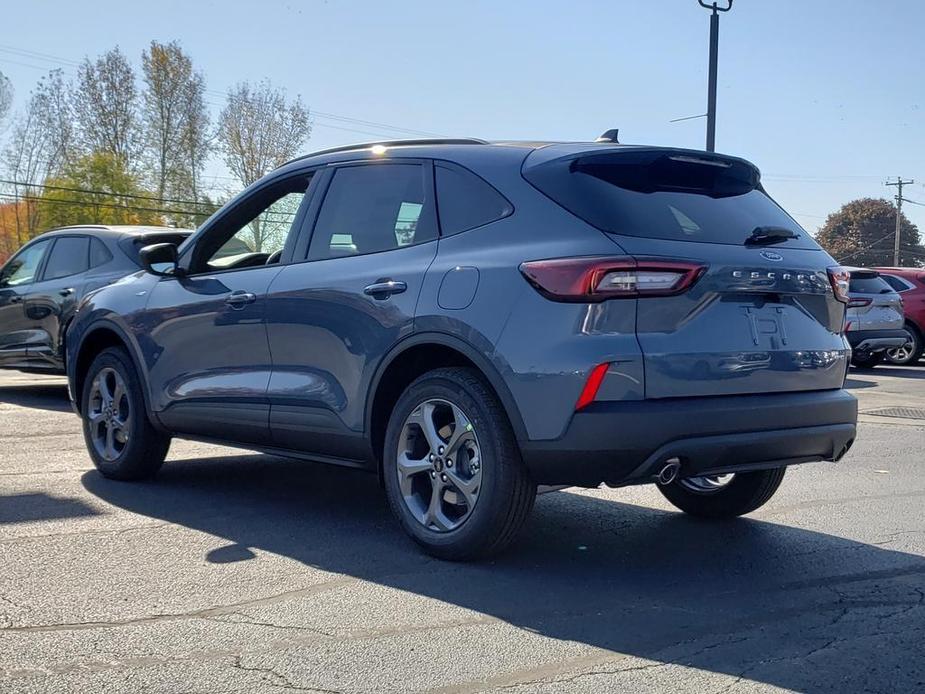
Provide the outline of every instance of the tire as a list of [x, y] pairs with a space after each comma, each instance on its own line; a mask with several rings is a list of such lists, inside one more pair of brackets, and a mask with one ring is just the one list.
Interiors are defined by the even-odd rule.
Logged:
[[886, 358], [889, 363], [904, 366], [911, 366], [917, 364], [922, 355], [925, 345], [923, 342], [922, 334], [911, 324], [907, 324], [905, 328], [910, 337], [910, 343], [904, 348], [886, 351]]
[[[514, 540], [533, 506], [537, 490], [524, 464], [506, 413], [492, 390], [477, 371], [467, 368], [442, 368], [424, 374], [409, 385], [394, 407], [387, 427], [382, 458], [384, 484], [391, 509], [405, 532], [429, 554], [441, 559], [459, 561], [478, 559], [500, 552]], [[428, 433], [424, 429], [428, 420], [433, 424]]]
[[107, 478], [121, 480], [140, 480], [152, 477], [162, 465], [169, 449], [170, 437], [156, 430], [151, 424], [147, 416], [141, 383], [131, 359], [123, 348], [109, 347], [96, 356], [85, 377], [81, 401], [84, 439], [90, 456], [99, 472]]
[[868, 352], [860, 353], [853, 353], [851, 360], [851, 364], [857, 368], [864, 369], [871, 369], [877, 366], [883, 362], [885, 358], [885, 353], [881, 351], [881, 352], [872, 353]]
[[681, 478], [666, 486], [659, 485], [659, 489], [669, 502], [682, 511], [701, 518], [718, 519], [737, 517], [754, 511], [762, 506], [772, 497], [779, 487], [784, 477], [786, 467], [774, 468], [774, 469], [740, 473], [736, 473], [728, 483], [712, 491], [694, 491], [691, 483]]

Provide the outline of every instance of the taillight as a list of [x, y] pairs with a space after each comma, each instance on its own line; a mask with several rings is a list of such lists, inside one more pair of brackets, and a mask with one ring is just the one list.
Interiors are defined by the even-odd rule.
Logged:
[[867, 306], [872, 303], [872, 299], [866, 298], [852, 298], [848, 300], [847, 305], [848, 308], [853, 308]]
[[686, 261], [665, 260], [645, 258], [592, 256], [594, 257], [563, 258], [524, 262], [520, 267], [522, 274], [539, 292], [551, 300], [565, 302], [597, 302], [613, 298], [627, 298], [676, 295], [685, 291], [702, 275], [706, 268], [703, 264]]
[[827, 272], [832, 286], [835, 298], [839, 301], [845, 303], [849, 303], [849, 295], [850, 273], [846, 268], [840, 266], [828, 267]]

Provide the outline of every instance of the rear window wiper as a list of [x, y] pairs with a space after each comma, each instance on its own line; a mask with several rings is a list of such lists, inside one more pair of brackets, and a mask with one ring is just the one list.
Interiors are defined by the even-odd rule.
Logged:
[[786, 227], [770, 226], [759, 226], [754, 228], [749, 237], [745, 239], [744, 245], [767, 245], [782, 242], [791, 239], [799, 238], [799, 235]]

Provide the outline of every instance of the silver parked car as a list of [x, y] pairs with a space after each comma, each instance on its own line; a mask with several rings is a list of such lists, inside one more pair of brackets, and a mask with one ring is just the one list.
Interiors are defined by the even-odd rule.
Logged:
[[888, 350], [903, 346], [909, 340], [904, 328], [904, 311], [901, 297], [880, 275], [876, 270], [851, 268], [845, 332], [853, 351], [851, 364], [860, 368], [872, 368], [883, 361]]

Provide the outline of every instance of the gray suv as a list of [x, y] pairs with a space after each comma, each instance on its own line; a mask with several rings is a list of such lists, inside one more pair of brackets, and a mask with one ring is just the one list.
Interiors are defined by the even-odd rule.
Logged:
[[142, 250], [146, 270], [94, 293], [83, 302], [67, 336], [69, 385], [90, 455], [103, 476], [126, 480], [151, 477], [163, 462], [172, 436], [211, 440], [295, 458], [368, 470], [379, 475], [395, 515], [405, 531], [431, 554], [448, 559], [478, 558], [506, 547], [524, 524], [539, 485], [620, 486], [655, 482], [671, 503], [690, 514], [718, 519], [753, 512], [775, 493], [789, 464], [841, 459], [856, 437], [856, 400], [843, 389], [850, 351], [843, 334], [848, 276], [762, 189], [757, 168], [742, 159], [698, 151], [605, 143], [492, 143], [476, 140], [426, 140], [362, 145], [319, 152], [289, 163], [240, 193], [181, 245], [159, 244]]
[[883, 362], [887, 355], [887, 351], [902, 347], [910, 340], [906, 331], [902, 297], [876, 270], [849, 267], [850, 277], [845, 329], [847, 339], [853, 350], [851, 363], [858, 368], [872, 368]]

